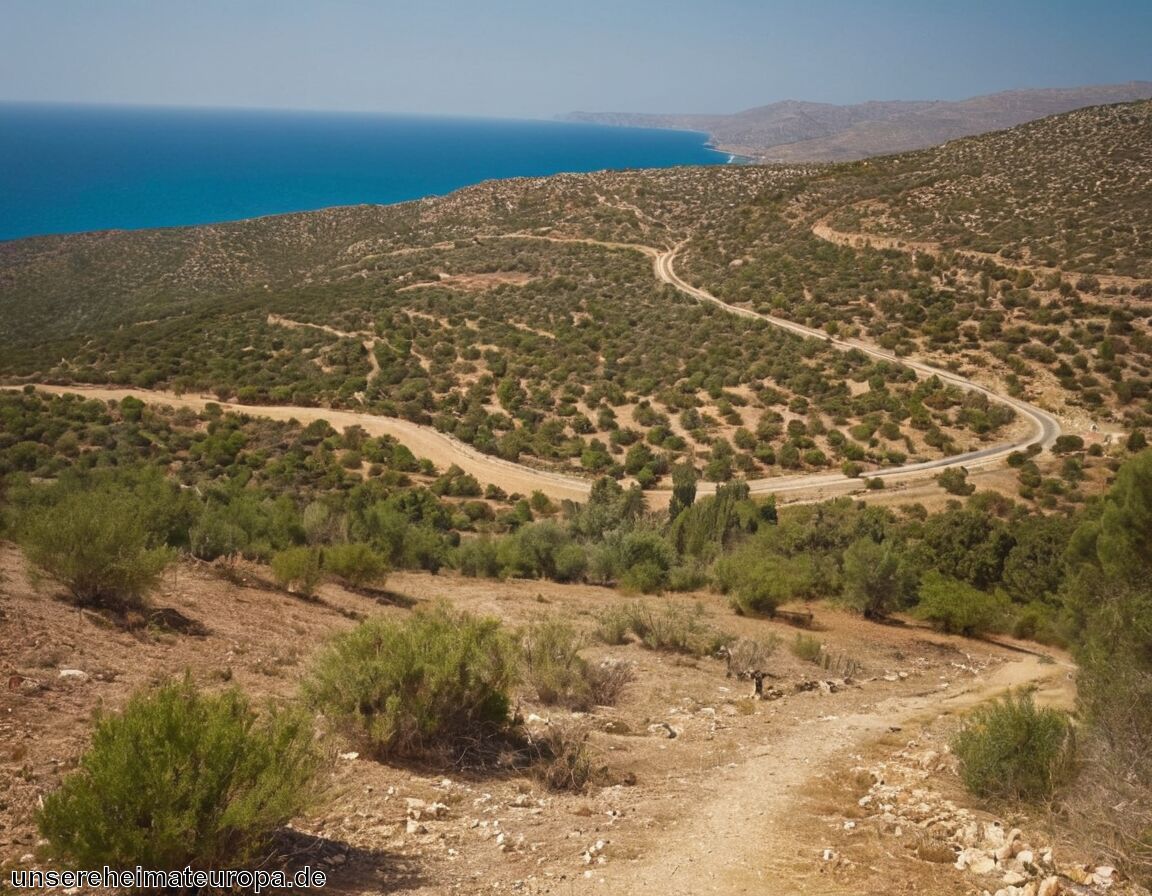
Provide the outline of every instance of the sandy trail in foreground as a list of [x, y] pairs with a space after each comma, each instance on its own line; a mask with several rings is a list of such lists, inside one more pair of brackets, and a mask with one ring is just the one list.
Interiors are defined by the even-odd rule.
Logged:
[[695, 896], [714, 892], [727, 896], [840, 892], [840, 888], [827, 878], [821, 878], [817, 889], [811, 889], [797, 872], [796, 857], [814, 848], [790, 822], [801, 809], [800, 792], [818, 775], [847, 764], [846, 759], [896, 726], [944, 714], [960, 712], [1023, 685], [1037, 685], [1036, 701], [1048, 705], [1070, 706], [1074, 692], [1067, 665], [1026, 656], [1002, 665], [954, 690], [885, 698], [865, 712], [826, 717], [792, 727], [785, 737], [719, 776], [714, 787], [694, 806], [685, 808], [690, 824], [670, 835], [676, 843], [643, 861], [610, 869], [585, 883], [587, 890], [623, 896], [658, 893], [662, 896]]

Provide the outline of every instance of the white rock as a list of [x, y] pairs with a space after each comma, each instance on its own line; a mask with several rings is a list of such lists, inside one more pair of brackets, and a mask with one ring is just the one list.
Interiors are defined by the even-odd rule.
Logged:
[[1034, 853], [1030, 850], [1023, 850], [1016, 854], [1016, 859], [1020, 861], [1023, 865], [1028, 865], [1034, 863]]
[[340, 753], [339, 758], [346, 761], [352, 761], [358, 759], [359, 753], [355, 751]]
[[1013, 828], [1006, 836], [1003, 843], [995, 851], [995, 858], [1002, 863], [1014, 855], [1014, 845], [1021, 835], [1021, 831], [1017, 828]]
[[1014, 871], [1008, 871], [1002, 878], [1004, 884], [1011, 886], [1018, 886], [1024, 884], [1027, 880], [1026, 876]]
[[986, 855], [982, 855], [981, 857], [969, 863], [968, 870], [975, 874], [987, 874], [992, 872], [996, 867], [996, 863], [994, 859]]
[[976, 862], [987, 859], [987, 855], [982, 849], [974, 847], [968, 847], [963, 849], [957, 857], [955, 867], [959, 870], [964, 870]]
[[427, 833], [427, 828], [422, 823], [415, 819], [411, 818], [407, 820], [406, 827], [406, 832], [411, 835]]
[[1058, 896], [1062, 889], [1059, 876], [1053, 875], [1044, 879], [1040, 884], [1037, 892], [1037, 896]]
[[1094, 871], [1093, 877], [1096, 884], [1105, 885], [1110, 885], [1112, 877], [1115, 873], [1115, 868], [1111, 866], [1097, 866]]
[[89, 674], [83, 671], [75, 669], [61, 669], [58, 674], [58, 678], [83, 682], [89, 680]]

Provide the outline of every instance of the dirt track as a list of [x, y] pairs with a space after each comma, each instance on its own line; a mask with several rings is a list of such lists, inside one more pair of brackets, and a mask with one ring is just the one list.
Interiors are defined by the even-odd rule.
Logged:
[[659, 892], [663, 896], [696, 896], [703, 893], [740, 894], [832, 893], [829, 880], [821, 880], [818, 891], [801, 886], [795, 875], [795, 857], [813, 851], [802, 827], [790, 823], [799, 814], [799, 794], [819, 774], [843, 768], [847, 758], [893, 729], [936, 715], [957, 713], [1023, 685], [1039, 686], [1038, 701], [1070, 707], [1075, 693], [1067, 674], [1069, 667], [1028, 656], [1002, 665], [962, 687], [939, 693], [894, 696], [881, 700], [866, 711], [827, 716], [811, 724], [793, 726], [786, 735], [721, 777], [706, 801], [691, 807], [691, 825], [675, 834], [675, 855], [657, 854], [649, 861], [628, 865], [624, 873], [612, 876], [610, 893], [628, 896]]
[[[973, 891], [958, 871], [912, 860], [915, 882], [894, 890], [869, 886], [865, 837], [848, 845], [861, 863], [834, 880], [825, 875], [821, 849], [855, 803], [829, 797], [826, 808], [813, 810], [810, 789], [860, 763], [862, 754], [917, 736], [918, 725], [965, 709], [1012, 686], [1041, 681], [1040, 699], [1066, 703], [1071, 695], [1066, 666], [909, 626], [878, 626], [834, 608], [816, 604], [820, 640], [836, 655], [850, 654], [863, 665], [862, 680], [830, 694], [796, 688], [798, 682], [827, 674], [781, 646], [770, 662], [786, 695], [775, 701], [750, 702], [748, 683], [725, 678], [720, 660], [692, 660], [631, 645], [589, 647], [588, 659], [610, 658], [633, 665], [637, 677], [620, 702], [580, 717], [593, 728], [593, 750], [613, 777], [584, 794], [550, 794], [525, 774], [471, 775], [446, 768], [418, 769], [352, 758], [335, 759], [323, 804], [295, 825], [315, 848], [345, 856], [326, 891], [341, 896], [470, 894], [495, 891], [554, 896], [600, 893], [615, 896], [740, 894], [959, 896]], [[264, 572], [241, 563], [240, 576], [226, 582], [205, 564], [184, 565], [168, 575], [154, 600], [208, 626], [206, 637], [120, 631], [31, 586], [19, 552], [0, 543], [0, 570], [6, 582], [0, 604], [0, 671], [37, 686], [0, 692], [0, 867], [32, 852], [37, 798], [54, 788], [86, 745], [94, 707], [115, 710], [136, 690], [183, 669], [215, 688], [225, 674], [254, 698], [292, 696], [318, 645], [362, 614], [401, 618], [408, 611], [325, 584], [317, 601], [304, 601], [249, 580]], [[518, 625], [547, 613], [585, 628], [622, 597], [609, 589], [538, 581], [494, 581], [398, 572], [387, 581], [390, 591], [422, 604], [445, 597], [460, 608]], [[794, 632], [779, 622], [734, 616], [718, 596], [703, 593], [659, 598], [689, 608], [700, 605], [709, 623], [742, 637], [790, 639]], [[404, 828], [408, 798], [447, 802], [449, 814], [412, 833]], [[524, 691], [523, 715], [535, 726], [576, 721], [567, 711], [538, 703]], [[582, 851], [605, 840], [604, 863], [582, 861]], [[676, 726], [674, 740], [650, 731], [652, 721]], [[92, 677], [83, 682], [62, 679], [58, 669], [78, 669]], [[498, 849], [497, 833], [505, 834], [513, 848]]]
[[[1014, 409], [1029, 424], [1027, 432], [1011, 441], [949, 457], [879, 470], [875, 475], [890, 485], [929, 481], [944, 468], [961, 465], [972, 470], [1000, 468], [1009, 454], [1034, 442], [1049, 447], [1062, 430], [1056, 417], [1027, 403], [998, 394], [966, 378], [914, 360], [902, 358], [859, 340], [840, 340], [794, 322], [734, 306], [683, 280], [673, 269], [678, 248], [663, 250], [643, 245], [513, 233], [506, 237], [596, 245], [613, 250], [642, 252], [653, 260], [654, 276], [699, 301], [711, 303], [734, 315], [763, 319], [773, 325], [805, 337], [824, 339], [840, 350], [860, 350], [875, 357], [912, 367], [920, 376], [935, 376], [960, 388], [979, 392]], [[448, 434], [401, 419], [347, 411], [298, 406], [236, 405], [218, 402], [224, 409], [281, 420], [295, 419], [305, 424], [322, 418], [338, 428], [359, 425], [371, 434], [396, 437], [418, 456], [428, 458], [441, 470], [455, 464], [484, 483], [494, 483], [509, 493], [529, 494], [538, 490], [556, 499], [585, 500], [592, 480], [529, 467], [484, 454]], [[777, 494], [783, 501], [820, 500], [863, 491], [864, 481], [835, 472], [801, 474], [750, 480], [749, 487], [753, 494]], [[57, 394], [73, 392], [103, 399], [120, 399], [130, 395], [143, 400], [200, 410], [212, 399], [157, 390], [97, 387], [36, 385], [40, 390]], [[648, 491], [649, 505], [656, 508], [665, 506], [670, 498], [669, 486]], [[373, 340], [366, 340], [373, 376], [379, 371], [372, 353]], [[715, 493], [714, 483], [699, 483], [698, 494]], [[288, 326], [302, 325], [274, 316], [269, 321]], [[350, 337], [331, 328], [317, 325], [318, 329]]]

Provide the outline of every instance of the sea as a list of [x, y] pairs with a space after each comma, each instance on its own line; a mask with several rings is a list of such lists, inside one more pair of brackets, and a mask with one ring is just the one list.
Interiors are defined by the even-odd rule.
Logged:
[[709, 148], [705, 133], [629, 128], [549, 121], [450, 118], [315, 112], [0, 103], [0, 241], [45, 234], [203, 224], [342, 205], [369, 203], [385, 204], [442, 194], [488, 179], [616, 169], [725, 164], [733, 157]]

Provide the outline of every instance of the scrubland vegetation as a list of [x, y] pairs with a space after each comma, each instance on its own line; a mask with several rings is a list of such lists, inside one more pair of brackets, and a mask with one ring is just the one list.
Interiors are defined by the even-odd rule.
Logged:
[[[352, 407], [426, 423], [499, 457], [581, 471], [596, 479], [586, 504], [504, 493], [455, 468], [439, 471], [394, 440], [325, 424], [272, 423], [210, 406], [201, 414], [151, 405], [0, 392], [0, 536], [19, 543], [43, 582], [103, 621], [132, 630], [155, 624], [153, 590], [176, 561], [208, 564], [222, 576], [265, 575], [295, 601], [320, 602], [335, 583], [387, 603], [390, 570], [578, 582], [626, 592], [594, 625], [602, 644], [636, 643], [687, 662], [724, 651], [738, 670], [778, 644], [739, 640], [661, 593], [714, 590], [741, 616], [771, 616], [786, 606], [827, 599], [878, 622], [902, 615], [956, 635], [1008, 634], [1073, 649], [1080, 665], [1075, 737], [1068, 721], [1018, 696], [974, 714], [955, 742], [966, 785], [983, 797], [1076, 801], [1075, 824], [1135, 876], [1152, 874], [1147, 807], [1152, 797], [1152, 594], [1149, 590], [1152, 463], [1144, 432], [1152, 422], [1147, 252], [1148, 103], [1086, 111], [914, 155], [821, 169], [739, 169], [608, 174], [498, 183], [391, 209], [363, 208], [182, 231], [85, 235], [2, 246], [0, 374], [13, 380], [104, 383], [205, 392], [241, 402]], [[520, 629], [442, 607], [365, 623], [332, 641], [305, 677], [300, 700], [322, 719], [324, 733], [387, 763], [535, 768], [547, 787], [581, 790], [603, 771], [578, 726], [529, 738], [515, 708], [517, 695], [579, 711], [617, 701], [633, 680], [628, 665], [592, 661], [588, 636], [549, 618]], [[102, 720], [77, 772], [45, 803], [40, 826], [53, 851], [82, 863], [204, 865], [252, 861], [278, 827], [313, 799], [318, 746], [294, 709], [256, 711], [237, 691], [212, 695], [170, 682]], [[745, 480], [780, 470], [842, 470], [854, 475], [995, 440], [1013, 423], [1007, 406], [900, 367], [728, 315], [654, 283], [646, 257], [631, 250], [527, 238], [533, 236], [681, 247], [681, 272], [724, 300], [994, 380], [1009, 394], [1054, 403], [1124, 427], [1125, 438], [1107, 449], [1075, 435], [1011, 455], [1015, 494], [979, 491], [959, 469], [938, 477], [952, 499], [940, 510], [839, 500], [787, 508], [752, 497]], [[837, 662], [816, 634], [799, 634], [791, 652], [818, 665]], [[642, 488], [666, 477], [674, 488], [670, 511], [651, 512]], [[163, 786], [173, 765], [200, 770], [175, 795]], [[289, 774], [269, 778], [269, 756], [291, 756]], [[867, 235], [939, 244], [870, 246]], [[109, 804], [138, 821], [109, 828]], [[720, 483], [715, 495], [697, 496], [698, 479]]]
[[[736, 613], [770, 615], [782, 604], [825, 597], [877, 620], [906, 610], [953, 634], [1004, 632], [1074, 647], [1081, 662], [1081, 761], [1074, 760], [1067, 722], [1020, 697], [975, 715], [955, 744], [967, 782], [977, 794], [1054, 799], [1079, 787], [1101, 799], [1146, 792], [1149, 688], [1146, 571], [1152, 460], [1147, 451], [1128, 457], [1107, 496], [1045, 515], [1003, 496], [981, 491], [934, 514], [913, 504], [894, 511], [845, 499], [782, 510], [751, 498], [740, 480], [727, 484], [714, 496], [695, 497], [690, 475], [680, 474], [675, 518], [646, 510], [642, 493], [602, 478], [585, 505], [535, 500], [454, 497], [477, 491], [458, 474], [438, 475], [387, 441], [207, 412], [200, 416], [145, 407], [12, 392], [0, 399], [5, 428], [0, 447], [6, 534], [23, 544], [31, 562], [66, 587], [70, 598], [131, 626], [148, 615], [148, 586], [177, 553], [214, 559], [227, 576], [231, 554], [269, 562], [274, 579], [302, 595], [311, 595], [325, 577], [359, 589], [379, 587], [387, 568], [459, 569], [466, 575], [538, 577], [598, 583], [647, 594], [709, 587], [727, 594]], [[540, 702], [580, 709], [614, 702], [632, 679], [627, 665], [587, 661], [585, 638], [563, 623], [542, 620], [519, 632], [442, 608], [418, 613], [404, 623], [367, 622], [333, 643], [304, 684], [304, 699], [359, 748], [385, 761], [477, 762], [507, 751], [538, 767], [547, 786], [584, 786], [600, 772], [581, 731], [556, 732], [548, 743], [525, 740], [511, 706], [516, 689], [528, 688]], [[106, 799], [147, 799], [145, 791], [124, 792], [123, 783], [134, 771], [111, 763], [100, 747], [161, 716], [202, 710], [203, 725], [240, 725], [227, 739], [255, 737], [260, 729], [239, 698], [176, 697], [190, 686], [173, 686], [156, 697], [142, 697], [105, 727], [81, 771], [44, 810], [44, 832], [63, 854], [93, 848], [107, 861], [149, 858], [130, 831], [101, 841], [86, 833]], [[767, 656], [776, 644], [742, 644], [683, 609], [640, 596], [603, 614], [595, 635], [609, 645], [633, 639], [651, 649], [706, 657], [722, 650]], [[253, 849], [308, 790], [306, 753], [301, 753], [300, 775], [283, 794], [219, 818], [200, 818], [204, 839], [182, 844], [201, 862], [214, 860], [222, 830]], [[1138, 868], [1147, 853], [1117, 840], [1140, 821], [1137, 810], [1107, 814], [1108, 847]], [[367, 481], [339, 460], [349, 449], [377, 459], [377, 475]], [[826, 653], [818, 638], [801, 634], [791, 649], [821, 664]], [[83, 538], [84, 551], [58, 551], [61, 538]], [[299, 742], [299, 727], [264, 735]], [[1125, 775], [1103, 776], [1099, 770], [1122, 767]]]

